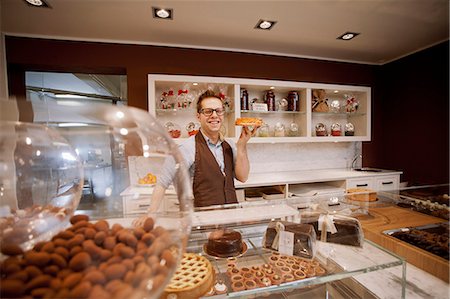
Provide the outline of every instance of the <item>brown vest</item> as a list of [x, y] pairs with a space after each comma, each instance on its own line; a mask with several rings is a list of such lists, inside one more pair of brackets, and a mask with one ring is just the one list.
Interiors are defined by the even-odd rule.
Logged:
[[222, 172], [219, 165], [210, 149], [209, 148], [203, 135], [200, 131], [195, 137], [195, 169], [193, 182], [194, 202], [194, 207], [200, 207], [233, 203], [237, 203], [237, 199], [234, 184], [234, 169], [233, 154], [231, 146], [225, 141], [222, 142], [222, 146], [224, 157], [224, 166], [225, 176]]

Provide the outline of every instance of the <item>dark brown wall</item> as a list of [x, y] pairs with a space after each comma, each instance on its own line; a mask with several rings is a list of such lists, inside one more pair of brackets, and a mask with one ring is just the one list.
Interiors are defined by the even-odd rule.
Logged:
[[[11, 71], [22, 70], [63, 71], [68, 72], [85, 72], [126, 74], [128, 79], [128, 97], [129, 105], [141, 108], [147, 109], [147, 77], [149, 73], [190, 75], [218, 76], [267, 79], [330, 83], [339, 83], [372, 86], [374, 79], [374, 67], [366, 65], [284, 57], [233, 52], [136, 45], [113, 44], [39, 39], [6, 36], [6, 50], [8, 73], [9, 78], [13, 75]], [[9, 86], [16, 84], [15, 88], [10, 88], [10, 94], [24, 95], [24, 87], [22, 82], [22, 87], [13, 80]]]
[[[116, 74], [126, 74], [128, 82], [128, 104], [147, 110], [147, 75], [151, 73], [249, 78], [359, 85], [372, 87], [372, 142], [363, 143], [364, 165], [403, 170], [410, 181], [419, 175], [431, 178], [435, 181], [448, 181], [448, 114], [437, 119], [424, 107], [418, 109], [427, 117], [416, 115], [417, 119], [430, 119], [447, 125], [447, 135], [435, 143], [427, 144], [430, 151], [441, 153], [438, 162], [434, 154], [427, 157], [417, 156], [415, 160], [425, 159], [423, 163], [417, 163], [413, 160], [405, 159], [401, 164], [395, 157], [403, 155], [404, 150], [398, 141], [409, 138], [420, 142], [423, 135], [406, 129], [394, 134], [386, 133], [392, 131], [390, 124], [394, 124], [396, 128], [411, 118], [410, 114], [401, 112], [385, 112], [390, 101], [398, 102], [400, 98], [406, 99], [403, 95], [399, 97], [391, 96], [390, 89], [396, 90], [398, 76], [390, 76], [389, 81], [385, 76], [395, 70], [401, 73], [404, 63], [379, 66], [267, 55], [220, 51], [153, 46], [82, 42], [40, 39], [6, 36], [5, 41], [10, 95], [25, 96], [24, 71], [53, 71]], [[421, 80], [429, 74], [415, 69], [416, 76], [408, 76], [401, 84], [408, 85], [409, 80], [422, 85], [424, 90], [435, 88], [433, 80]], [[435, 91], [442, 101], [445, 97], [448, 111], [448, 93], [439, 88]], [[411, 92], [408, 96], [408, 101], [412, 98], [417, 102], [423, 103], [423, 96]], [[447, 161], [442, 155], [442, 150], [434, 147], [442, 147], [447, 150]], [[435, 171], [436, 165], [440, 165], [439, 171]], [[448, 55], [446, 68], [448, 76]], [[443, 147], [447, 137], [447, 147]], [[408, 60], [405, 64], [415, 63]], [[401, 110], [402, 103], [397, 109]]]
[[380, 140], [384, 142], [376, 144], [377, 160], [379, 166], [406, 170], [403, 179], [411, 184], [449, 183], [449, 43], [445, 42], [436, 46], [385, 65], [380, 70], [378, 77], [379, 91], [381, 95], [375, 109], [381, 121], [377, 121], [377, 129], [373, 132], [376, 140]]

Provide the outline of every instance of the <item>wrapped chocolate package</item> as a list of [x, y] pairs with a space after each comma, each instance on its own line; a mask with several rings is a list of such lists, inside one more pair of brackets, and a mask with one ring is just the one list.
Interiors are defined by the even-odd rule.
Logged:
[[283, 254], [298, 256], [304, 258], [311, 259], [314, 257], [315, 251], [316, 234], [314, 228], [308, 224], [302, 224], [283, 221], [271, 221], [266, 230], [263, 241], [263, 247], [269, 249], [277, 251]]
[[362, 246], [364, 239], [362, 228], [360, 222], [355, 218], [350, 217], [337, 214], [309, 213], [303, 213], [301, 216], [301, 223], [312, 225], [317, 235], [317, 239], [321, 241], [353, 246]]

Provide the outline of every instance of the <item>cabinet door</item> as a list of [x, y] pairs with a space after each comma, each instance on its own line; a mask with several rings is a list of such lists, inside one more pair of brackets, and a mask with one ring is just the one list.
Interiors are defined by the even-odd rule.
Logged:
[[347, 189], [352, 188], [364, 188], [373, 189], [375, 188], [374, 183], [372, 178], [360, 178], [358, 179], [348, 179], [346, 183], [346, 187]]
[[379, 177], [375, 178], [375, 187], [377, 191], [390, 190], [395, 190], [399, 188], [399, 176], [397, 175], [393, 175], [395, 176], [387, 176]]
[[341, 141], [345, 140], [350, 141], [363, 141], [370, 140], [370, 88], [364, 87], [329, 85], [316, 85], [311, 91], [311, 137], [316, 141]]

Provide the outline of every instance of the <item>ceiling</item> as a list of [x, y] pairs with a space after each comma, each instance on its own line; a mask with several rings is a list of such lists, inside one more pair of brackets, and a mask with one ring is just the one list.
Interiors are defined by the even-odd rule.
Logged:
[[[1, 29], [5, 35], [25, 36], [77, 40], [114, 42], [138, 44], [165, 45], [210, 49], [216, 49], [323, 59], [373, 64], [384, 64], [449, 39], [449, 0], [318, 0], [264, 1], [248, 0], [198, 1], [184, 0], [172, 1], [128, 0], [45, 0], [52, 8], [38, 8], [29, 6], [22, 0], [0, 0], [1, 20]], [[174, 9], [173, 20], [153, 19], [151, 6]], [[253, 28], [261, 18], [277, 21], [272, 30], [268, 31]], [[346, 31], [357, 32], [361, 34], [349, 42], [335, 39]]]

